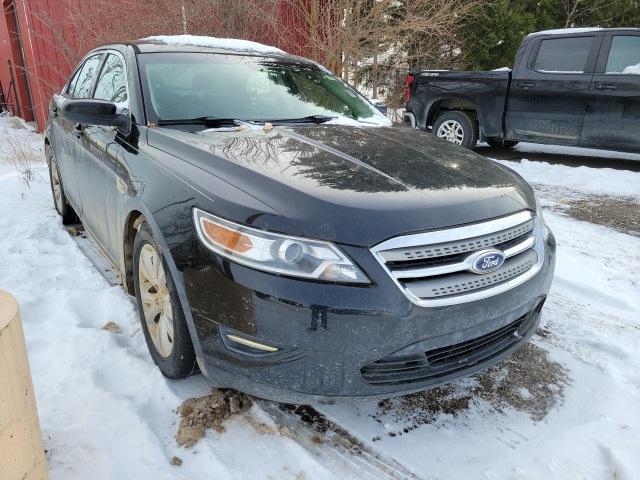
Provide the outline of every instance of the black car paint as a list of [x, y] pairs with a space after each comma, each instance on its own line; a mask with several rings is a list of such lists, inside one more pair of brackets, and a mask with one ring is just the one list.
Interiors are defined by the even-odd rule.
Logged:
[[[640, 151], [640, 142], [636, 133], [640, 128], [640, 76], [604, 74], [612, 38], [617, 35], [640, 36], [640, 28], [604, 29], [577, 33], [535, 34], [525, 37], [517, 54], [511, 71], [463, 72], [415, 71], [410, 100], [405, 107], [415, 116], [417, 128], [429, 129], [444, 101], [453, 106], [447, 108], [473, 111], [477, 115], [481, 139], [493, 138], [551, 144], [631, 151]], [[584, 73], [557, 73], [537, 71], [533, 65], [537, 50], [544, 39], [592, 37], [593, 41]]]
[[330, 125], [275, 129], [269, 133], [260, 131], [195, 133], [169, 129], [148, 130], [148, 144], [168, 154], [181, 158], [206, 172], [220, 177], [262, 200], [278, 213], [276, 218], [271, 214], [261, 214], [250, 222], [258, 228], [346, 244], [369, 247], [394, 235], [448, 227], [454, 217], [457, 224], [472, 223], [485, 219], [488, 211], [497, 217], [534, 206], [534, 201], [528, 185], [514, 181], [514, 175], [495, 163], [478, 162], [477, 155], [440, 141], [435, 142], [427, 135], [416, 136], [412, 130], [405, 128], [359, 128]]
[[[486, 220], [525, 209], [535, 210], [535, 200], [529, 186], [512, 171], [426, 134], [403, 128], [362, 128], [328, 125], [277, 127], [270, 131], [254, 130], [239, 133], [186, 131], [147, 124], [136, 62], [145, 45], [109, 45], [124, 58], [128, 73], [131, 131], [126, 135], [115, 128], [69, 124], [54, 111], [61, 98], [54, 98], [45, 136], [55, 151], [65, 184], [73, 184], [68, 197], [87, 229], [118, 270], [128, 288], [132, 283], [131, 248], [136, 219], [142, 216], [149, 223], [177, 287], [201, 369], [213, 382], [265, 397], [294, 402], [337, 396], [384, 395], [422, 389], [427, 385], [373, 387], [361, 381], [359, 369], [365, 362], [404, 348], [445, 345], [484, 334], [533, 309], [546, 297], [553, 272], [555, 243], [549, 236], [544, 267], [532, 280], [504, 294], [476, 302], [444, 308], [421, 308], [411, 303], [372, 256], [368, 246], [397, 235]], [[370, 285], [354, 286], [306, 281], [265, 273], [232, 262], [208, 250], [198, 239], [191, 214], [194, 207], [255, 228], [334, 241], [369, 275]], [[220, 329], [256, 336], [283, 348], [275, 354], [256, 356], [238, 352], [224, 344]], [[466, 373], [498, 361], [527, 339], [487, 363], [468, 367]]]

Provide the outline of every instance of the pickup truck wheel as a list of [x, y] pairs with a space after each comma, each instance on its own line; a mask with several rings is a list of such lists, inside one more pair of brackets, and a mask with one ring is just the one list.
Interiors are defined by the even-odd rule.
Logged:
[[473, 148], [476, 144], [478, 140], [479, 130], [476, 120], [465, 112], [459, 111], [449, 111], [440, 115], [433, 124], [432, 132], [438, 137], [446, 140], [452, 143], [468, 148]]
[[62, 218], [63, 225], [70, 225], [78, 223], [79, 220], [75, 212], [67, 200], [64, 189], [62, 177], [59, 168], [54, 152], [51, 146], [47, 144], [45, 147], [45, 154], [49, 168], [51, 189], [55, 208], [57, 212]]
[[489, 138], [488, 137], [487, 142], [491, 147], [498, 148], [504, 148], [509, 149], [514, 147], [519, 143], [518, 141], [508, 140], [501, 139], [493, 137], [494, 138]]
[[151, 357], [164, 375], [169, 378], [176, 379], [188, 377], [197, 370], [195, 352], [173, 279], [164, 258], [148, 224], [144, 222], [139, 228], [134, 241], [134, 281], [138, 307], [142, 328]]

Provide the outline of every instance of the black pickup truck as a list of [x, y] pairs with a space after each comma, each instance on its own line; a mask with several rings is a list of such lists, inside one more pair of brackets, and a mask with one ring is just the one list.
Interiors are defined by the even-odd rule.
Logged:
[[537, 32], [525, 37], [515, 59], [513, 69], [501, 69], [493, 71], [442, 71], [430, 70], [411, 72], [406, 79], [405, 97], [406, 103], [405, 120], [417, 128], [427, 130], [454, 143], [473, 149], [478, 140], [486, 141], [493, 146], [512, 147], [520, 141], [640, 152], [640, 28], [610, 29], [583, 28]]

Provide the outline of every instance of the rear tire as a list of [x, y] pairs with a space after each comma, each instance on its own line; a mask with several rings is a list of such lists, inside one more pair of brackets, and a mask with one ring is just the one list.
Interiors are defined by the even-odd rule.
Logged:
[[501, 148], [510, 149], [516, 146], [519, 142], [517, 141], [501, 139], [493, 137], [487, 139], [487, 143], [492, 147], [497, 148]]
[[69, 203], [65, 194], [63, 182], [53, 148], [49, 144], [45, 144], [45, 154], [49, 168], [51, 189], [55, 208], [57, 212], [62, 218], [63, 225], [70, 225], [79, 223], [79, 218]]
[[439, 115], [433, 125], [432, 129], [432, 133], [441, 138], [450, 142], [470, 149], [474, 148], [478, 140], [479, 132], [478, 122], [468, 113], [461, 111], [448, 111]]
[[186, 378], [197, 371], [195, 351], [174, 282], [161, 248], [155, 240], [149, 225], [145, 222], [140, 225], [134, 241], [134, 282], [140, 321], [147, 345], [152, 358], [165, 377], [173, 379]]

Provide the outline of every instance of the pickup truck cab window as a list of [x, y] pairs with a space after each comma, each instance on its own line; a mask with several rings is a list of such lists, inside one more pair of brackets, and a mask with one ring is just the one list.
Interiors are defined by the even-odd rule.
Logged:
[[94, 98], [110, 101], [116, 103], [127, 101], [127, 93], [125, 69], [122, 61], [116, 54], [109, 54], [102, 69], [95, 89]]
[[583, 37], [563, 38], [541, 40], [537, 55], [533, 64], [533, 68], [538, 71], [545, 73], [583, 73], [588, 59], [594, 37], [590, 36]]
[[640, 36], [622, 35], [613, 37], [607, 63], [605, 72], [608, 74], [631, 74], [640, 75]]
[[90, 57], [84, 63], [77, 76], [77, 80], [72, 80], [75, 84], [72, 91], [71, 88], [68, 93], [74, 98], [89, 98], [91, 95], [91, 89], [102, 60], [102, 54], [98, 54]]

